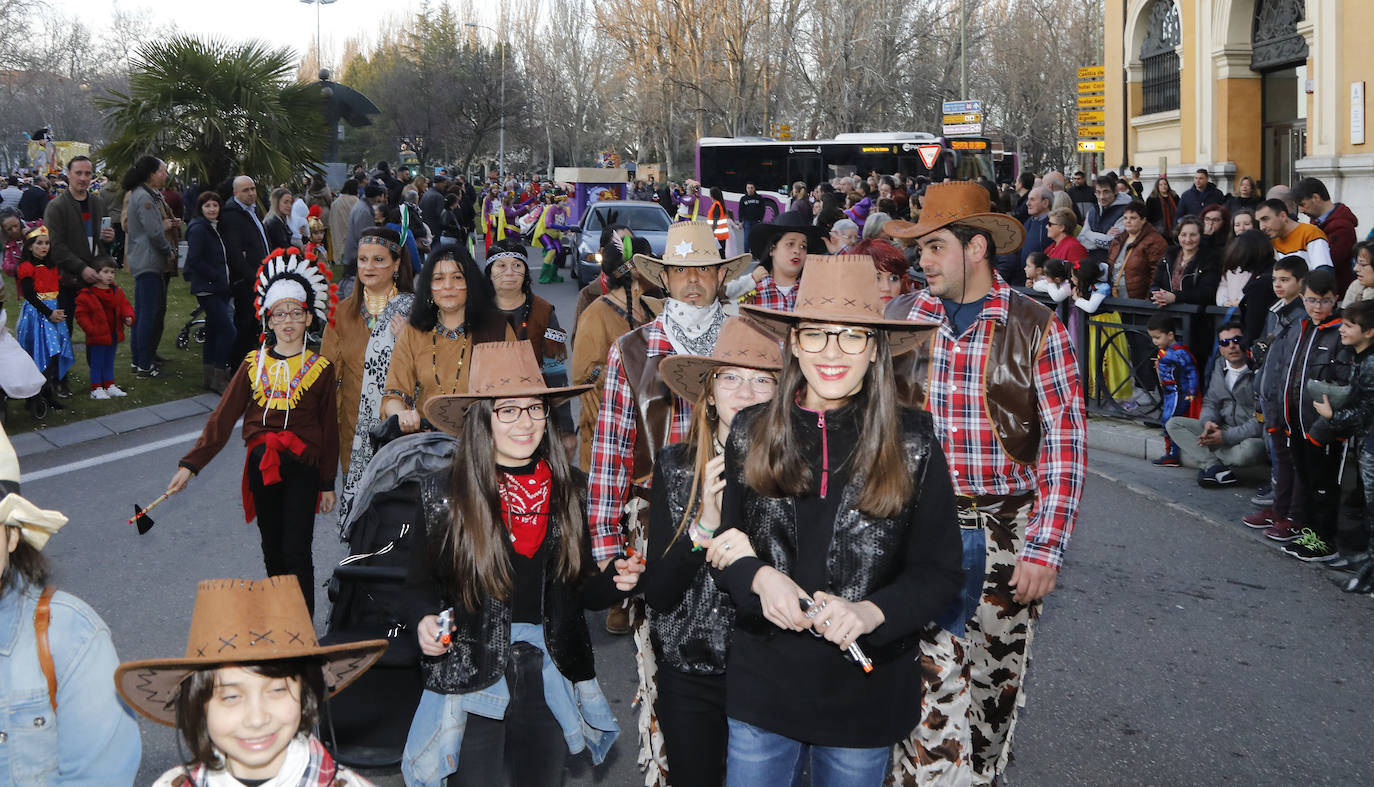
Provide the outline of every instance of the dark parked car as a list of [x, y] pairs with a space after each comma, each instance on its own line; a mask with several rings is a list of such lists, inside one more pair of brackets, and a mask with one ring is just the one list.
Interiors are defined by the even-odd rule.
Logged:
[[598, 245], [603, 228], [610, 224], [620, 224], [626, 226], [637, 236], [648, 240], [655, 255], [661, 257], [664, 252], [667, 230], [672, 221], [669, 216], [657, 203], [637, 201], [600, 201], [589, 206], [579, 225], [580, 233], [577, 244], [574, 277], [580, 287], [595, 281], [601, 272]]

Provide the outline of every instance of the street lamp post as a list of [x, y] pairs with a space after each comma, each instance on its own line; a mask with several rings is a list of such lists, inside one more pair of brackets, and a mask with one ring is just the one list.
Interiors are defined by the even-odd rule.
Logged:
[[321, 35], [320, 6], [336, 2], [338, 0], [300, 0], [303, 4], [315, 4], [317, 15], [316, 55], [317, 59], [316, 66], [317, 70], [323, 68], [321, 50]]
[[505, 102], [505, 70], [504, 63], [506, 49], [503, 36], [496, 29], [478, 23], [468, 22], [464, 26], [475, 29], [479, 28], [488, 30], [498, 37], [500, 45], [500, 108], [498, 154], [498, 177], [504, 185], [505, 128], [506, 107]]

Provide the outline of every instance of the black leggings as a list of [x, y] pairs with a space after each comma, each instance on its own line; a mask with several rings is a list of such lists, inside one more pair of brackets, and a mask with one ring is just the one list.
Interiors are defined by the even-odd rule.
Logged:
[[728, 724], [725, 706], [725, 675], [700, 676], [680, 672], [664, 666], [657, 673], [658, 698], [655, 708], [663, 735], [670, 780], [673, 787], [718, 787], [724, 782], [728, 735]]
[[490, 787], [495, 784], [505, 784], [514, 787], [557, 787], [562, 784], [568, 749], [562, 729], [545, 701], [542, 673], [544, 654], [535, 646], [522, 642], [513, 642], [505, 675], [510, 696], [504, 720], [495, 720], [468, 713], [456, 772], [446, 780], [449, 787]]
[[258, 466], [265, 448], [257, 445], [250, 453], [248, 474], [250, 491], [254, 499], [265, 567], [268, 576], [297, 575], [308, 608], [313, 618], [315, 603], [315, 593], [313, 569], [313, 534], [319, 486], [319, 470], [314, 466], [297, 460], [285, 451], [281, 452], [280, 482], [270, 485], [264, 485]]

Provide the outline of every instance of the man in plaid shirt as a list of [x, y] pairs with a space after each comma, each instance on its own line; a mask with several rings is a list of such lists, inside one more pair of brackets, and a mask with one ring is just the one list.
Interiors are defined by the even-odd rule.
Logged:
[[[662, 283], [669, 296], [659, 317], [618, 339], [610, 348], [604, 372], [603, 399], [596, 423], [589, 477], [588, 519], [594, 559], [603, 564], [624, 551], [627, 536], [622, 531], [622, 516], [631, 500], [632, 485], [646, 490], [654, 466], [636, 466], [636, 457], [652, 457], [661, 446], [682, 440], [690, 426], [691, 404], [670, 392], [656, 371], [661, 358], [674, 354], [710, 355], [725, 314], [717, 293], [725, 280], [738, 274], [748, 260], [748, 254], [722, 260], [709, 222], [681, 222], [670, 225], [663, 259], [636, 254], [633, 262], [647, 280]], [[618, 634], [628, 633], [631, 624], [625, 608], [617, 608], [608, 616], [607, 631]], [[627, 534], [635, 547], [647, 525], [647, 510], [636, 513], [637, 531]], [[667, 422], [644, 423], [646, 415]], [[647, 493], [633, 496], [647, 501]]]
[[962, 606], [940, 622], [952, 633], [966, 633], [970, 681], [971, 768], [975, 784], [990, 784], [1006, 767], [1034, 623], [1038, 617], [1042, 598], [1054, 589], [1078, 511], [1086, 468], [1085, 414], [1074, 352], [1063, 324], [1039, 304], [1011, 289], [995, 272], [993, 255], [1014, 252], [1023, 239], [1023, 227], [1009, 216], [990, 212], [989, 193], [977, 183], [951, 182], [929, 186], [920, 224], [896, 230], [918, 240], [929, 289], [893, 301], [887, 315], [940, 323], [929, 349], [929, 381], [926, 406], [933, 414], [955, 487], [969, 579]]

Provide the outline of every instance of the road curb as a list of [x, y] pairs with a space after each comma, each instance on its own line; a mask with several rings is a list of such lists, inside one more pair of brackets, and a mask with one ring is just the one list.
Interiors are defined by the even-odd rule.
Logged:
[[32, 457], [61, 448], [67, 448], [100, 439], [132, 433], [150, 427], [194, 418], [200, 419], [213, 410], [220, 398], [217, 394], [207, 393], [191, 397], [100, 416], [63, 425], [10, 435], [11, 442], [20, 457]]

